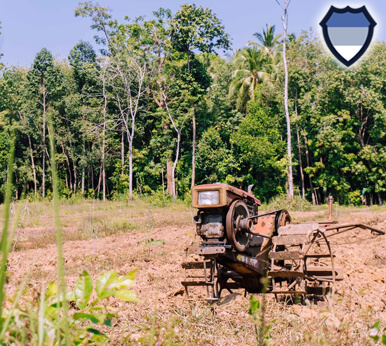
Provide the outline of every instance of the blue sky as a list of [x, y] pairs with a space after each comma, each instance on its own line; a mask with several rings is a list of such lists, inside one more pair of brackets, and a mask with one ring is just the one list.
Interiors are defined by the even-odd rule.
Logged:
[[[74, 0], [0, 0], [0, 22], [1, 20], [0, 53], [4, 54], [2, 62], [8, 65], [30, 66], [37, 52], [46, 47], [57, 59], [64, 59], [75, 44], [81, 40], [93, 43], [94, 32], [90, 29], [91, 20], [84, 18], [74, 18], [74, 11], [80, 1]], [[233, 50], [245, 46], [248, 41], [253, 39], [253, 33], [261, 31], [265, 24], [275, 24], [277, 32], [281, 32], [282, 28], [280, 18], [283, 12], [274, 0], [195, 0], [195, 4], [212, 9], [222, 21], [226, 30], [232, 38]], [[308, 30], [312, 26], [315, 32], [321, 33], [319, 23], [326, 13], [331, 5], [342, 8], [348, 5], [355, 8], [365, 5], [378, 24], [375, 29], [374, 39], [386, 42], [386, 0], [347, 1], [319, 0], [292, 0], [289, 9], [289, 31], [298, 34], [303, 30]], [[152, 11], [162, 7], [169, 8], [175, 13], [183, 3], [192, 3], [192, 1], [168, 0], [98, 0], [101, 5], [110, 7], [115, 18], [122, 20], [125, 15], [132, 17], [143, 15], [150, 19]]]

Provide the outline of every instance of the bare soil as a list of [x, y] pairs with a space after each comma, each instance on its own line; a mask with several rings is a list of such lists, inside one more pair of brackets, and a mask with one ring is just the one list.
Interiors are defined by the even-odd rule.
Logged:
[[[64, 251], [67, 286], [72, 289], [78, 276], [85, 270], [95, 278], [103, 271], [116, 270], [120, 275], [137, 268], [133, 290], [140, 299], [140, 303], [124, 303], [111, 298], [109, 304], [119, 312], [119, 317], [112, 329], [112, 336], [117, 344], [122, 340], [135, 344], [152, 337], [159, 346], [170, 340], [168, 344], [231, 345], [256, 345], [255, 327], [248, 313], [250, 295], [240, 290], [233, 295], [223, 292], [224, 297], [220, 303], [209, 305], [202, 300], [207, 293], [201, 288], [196, 288], [193, 302], [187, 302], [180, 283], [185, 276], [180, 264], [185, 260], [185, 246], [198, 241], [191, 223], [191, 212], [185, 205], [169, 208], [155, 208], [143, 205], [125, 205], [108, 209], [68, 206], [62, 209], [64, 229]], [[337, 236], [332, 245], [338, 265], [344, 268], [344, 281], [337, 283], [337, 292], [328, 302], [306, 306], [276, 302], [271, 295], [254, 295], [261, 301], [266, 300], [265, 324], [272, 325], [267, 335], [273, 345], [370, 345], [375, 343], [369, 337], [369, 329], [378, 319], [385, 334], [386, 321], [386, 236], [376, 236], [367, 231], [355, 230]], [[17, 231], [17, 242], [9, 260], [9, 274], [8, 293], [12, 293], [30, 271], [30, 290], [38, 290], [42, 282], [48, 283], [56, 280], [57, 253], [52, 218], [48, 212], [27, 217], [22, 228]], [[386, 210], [379, 208], [365, 208], [349, 209], [341, 208], [338, 215], [340, 222], [363, 222], [386, 231]], [[326, 218], [326, 209], [317, 211], [290, 213], [298, 221]], [[89, 221], [94, 230], [96, 221], [105, 220], [105, 233], [99, 228], [95, 234], [87, 233], [85, 226]], [[114, 218], [126, 222], [115, 228], [107, 223]]]

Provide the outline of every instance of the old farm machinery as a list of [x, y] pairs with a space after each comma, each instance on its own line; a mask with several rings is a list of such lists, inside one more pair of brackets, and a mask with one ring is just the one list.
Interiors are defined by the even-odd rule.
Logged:
[[[340, 224], [333, 221], [327, 222], [298, 223], [292, 222], [290, 214], [284, 209], [259, 214], [258, 209], [261, 203], [251, 192], [251, 188], [246, 192], [230, 185], [218, 184], [202, 185], [193, 188], [192, 205], [199, 210], [194, 218], [197, 233], [201, 243], [187, 247], [187, 254], [194, 254], [195, 260], [186, 260], [182, 265], [185, 270], [185, 278], [182, 283], [189, 298], [189, 288], [196, 286], [205, 286], [207, 291], [207, 300], [214, 301], [219, 299], [224, 289], [232, 293], [232, 289], [244, 288], [248, 293], [271, 292], [277, 297], [285, 295], [292, 297], [296, 295], [303, 299], [307, 296], [325, 296], [332, 291], [335, 282], [343, 279], [343, 270], [335, 265], [329, 237], [358, 227], [369, 230], [377, 234], [385, 234], [385, 232], [367, 225], [354, 223]], [[262, 284], [264, 277], [268, 278], [268, 284]]]

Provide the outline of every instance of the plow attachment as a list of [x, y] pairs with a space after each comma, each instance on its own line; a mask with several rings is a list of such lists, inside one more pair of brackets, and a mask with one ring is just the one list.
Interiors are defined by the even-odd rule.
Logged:
[[[201, 236], [201, 244], [187, 248], [187, 254], [196, 254], [194, 262], [187, 260], [181, 265], [185, 270], [185, 279], [181, 282], [185, 289], [188, 299], [190, 299], [189, 289], [200, 286], [206, 288], [206, 300], [213, 301], [220, 299], [223, 289], [231, 293], [236, 289], [242, 289], [250, 293], [258, 293], [262, 292], [273, 293], [277, 299], [284, 296], [298, 296], [302, 301], [308, 296], [318, 296], [323, 297], [333, 292], [335, 282], [343, 279], [343, 269], [335, 264], [335, 259], [330, 238], [339, 234], [356, 229], [366, 230], [377, 235], [384, 235], [386, 231], [361, 223], [349, 223], [341, 224], [334, 221], [303, 223], [293, 223], [287, 210], [277, 210], [259, 215], [257, 212], [260, 201], [251, 194], [224, 184], [196, 186], [193, 191], [193, 206], [200, 210], [195, 218], [197, 235]], [[213, 194], [215, 203], [212, 207], [206, 199], [204, 205], [199, 204], [201, 191], [207, 197]]]

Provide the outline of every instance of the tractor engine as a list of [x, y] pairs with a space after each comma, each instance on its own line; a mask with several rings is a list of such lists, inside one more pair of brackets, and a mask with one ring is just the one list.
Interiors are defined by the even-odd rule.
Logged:
[[202, 185], [193, 188], [192, 203], [193, 207], [198, 209], [198, 212], [194, 219], [196, 224], [196, 232], [202, 239], [205, 244], [227, 243], [240, 251], [245, 251], [249, 244], [251, 239], [250, 232], [252, 225], [256, 223], [257, 219], [252, 218], [257, 216], [258, 208], [262, 203], [250, 192], [246, 192], [237, 188], [224, 184], [216, 183], [218, 184]]

